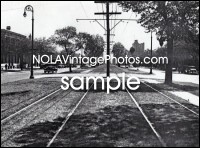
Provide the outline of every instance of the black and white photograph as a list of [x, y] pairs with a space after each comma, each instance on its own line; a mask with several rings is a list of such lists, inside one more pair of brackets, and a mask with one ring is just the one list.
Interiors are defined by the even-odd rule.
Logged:
[[1, 1], [1, 147], [199, 147], [199, 1]]

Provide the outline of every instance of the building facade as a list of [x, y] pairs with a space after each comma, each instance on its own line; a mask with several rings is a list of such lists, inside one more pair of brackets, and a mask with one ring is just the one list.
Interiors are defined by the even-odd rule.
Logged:
[[134, 47], [135, 49], [134, 55], [137, 56], [142, 56], [143, 52], [144, 54], [145, 48], [145, 44], [143, 43], [139, 43], [138, 40], [135, 40], [133, 44], [132, 45], [133, 49]]
[[28, 40], [26, 36], [13, 32], [9, 30], [3, 29], [1, 29], [1, 65], [3, 64], [7, 64], [8, 66], [8, 68], [12, 68], [16, 65], [18, 64], [18, 65], [30, 62], [29, 51], [28, 52], [26, 45], [24, 44], [29, 42], [25, 42]]

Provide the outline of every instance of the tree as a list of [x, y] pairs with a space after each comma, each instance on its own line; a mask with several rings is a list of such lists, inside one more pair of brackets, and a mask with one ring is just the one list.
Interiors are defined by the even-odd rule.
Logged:
[[198, 46], [193, 43], [187, 43], [184, 41], [176, 41], [174, 45], [174, 57], [176, 62], [178, 66], [189, 65], [195, 65], [199, 70], [199, 46]]
[[118, 58], [124, 53], [125, 49], [124, 45], [122, 43], [118, 42], [113, 45], [113, 50], [112, 51], [115, 57]]
[[[78, 50], [86, 50], [85, 49], [86, 45], [91, 35], [87, 33], [83, 32], [82, 32], [78, 33], [78, 34], [76, 38], [76, 46]], [[84, 52], [83, 54], [82, 51], [81, 52], [81, 56], [84, 56]], [[83, 66], [82, 63], [82, 59], [81, 62], [81, 68]]]
[[85, 47], [85, 54], [89, 57], [99, 57], [103, 54], [105, 43], [103, 37], [102, 37], [99, 35], [91, 35], [87, 37], [87, 39]]
[[156, 30], [157, 32], [157, 37], [159, 41], [161, 46], [162, 46], [165, 41], [167, 41], [167, 54], [169, 61], [167, 65], [166, 70], [165, 83], [171, 84], [172, 82], [172, 77], [173, 55], [173, 46], [174, 40], [185, 39], [183, 40], [193, 41], [192, 37], [196, 36], [199, 32], [199, 2], [197, 1], [121, 1], [120, 4], [124, 9], [124, 11], [129, 11], [130, 9], [140, 15], [140, 19], [137, 21], [150, 32]]
[[76, 46], [78, 49], [82, 49], [83, 48], [84, 49], [87, 43], [91, 36], [90, 34], [83, 32], [79, 32], [81, 33], [78, 33], [76, 40]]
[[[119, 42], [115, 43], [113, 46], [113, 50], [112, 51], [115, 57], [117, 58], [122, 57], [126, 54], [126, 50], [123, 44]], [[120, 67], [120, 64], [117, 65]]]
[[[51, 37], [51, 41], [56, 44], [60, 46], [65, 50], [67, 55], [72, 55], [77, 50], [75, 45], [76, 35], [77, 35], [76, 28], [71, 26], [68, 26], [68, 27], [61, 29], [56, 30], [54, 35]], [[69, 64], [69, 71], [72, 72], [72, 67], [70, 61]]]
[[130, 50], [131, 55], [133, 55], [135, 51], [135, 48], [133, 47], [131, 47]]
[[104, 48], [104, 43], [105, 43], [103, 39], [104, 38], [99, 35], [91, 35], [87, 33], [81, 32], [77, 35], [76, 44], [76, 46], [78, 50], [80, 49], [84, 49], [84, 54], [89, 57], [99, 57], [103, 54]]
[[[34, 50], [35, 48], [34, 53], [36, 55], [45, 55], [43, 54], [48, 55], [52, 55], [53, 57], [54, 58], [57, 54], [58, 52], [56, 51], [56, 47], [52, 44], [50, 39], [46, 39], [45, 37], [41, 38], [36, 38], [34, 42]], [[42, 68], [41, 65], [42, 65], [40, 62], [40, 68]]]
[[53, 46], [53, 43], [52, 45], [51, 40], [44, 38], [36, 38], [35, 41], [35, 54], [41, 54], [39, 55], [46, 54], [48, 55], [55, 54], [57, 53], [55, 46]]
[[[198, 70], [199, 68], [199, 45], [195, 45], [194, 43], [188, 43], [182, 40], [178, 41], [174, 41], [174, 47], [173, 45], [174, 51], [174, 56], [173, 54], [174, 60], [174, 67], [178, 68], [183, 66], [186, 65], [195, 65]], [[158, 48], [155, 52], [155, 56], [158, 57], [165, 57], [167, 52], [167, 48], [165, 45], [164, 47]], [[163, 69], [164, 69], [163, 65], [158, 66]]]
[[26, 64], [30, 65], [31, 62], [30, 58], [31, 59], [30, 55], [31, 57], [31, 40], [27, 38], [26, 39], [22, 41], [20, 45], [17, 45], [21, 47], [19, 47], [20, 59], [20, 67], [22, 71], [25, 67], [25, 63]]

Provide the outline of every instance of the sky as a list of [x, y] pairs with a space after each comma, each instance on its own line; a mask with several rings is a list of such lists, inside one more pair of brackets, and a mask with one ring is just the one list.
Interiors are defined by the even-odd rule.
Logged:
[[[73, 26], [77, 28], [77, 32], [86, 32], [92, 34], [98, 34], [104, 37], [106, 41], [105, 31], [97, 22], [89, 21], [78, 21], [75, 19], [103, 19], [104, 16], [94, 15], [95, 12], [100, 12], [105, 11], [105, 5], [101, 4], [97, 4], [92, 1], [1, 1], [1, 29], [6, 29], [6, 26], [11, 26], [11, 31], [19, 33], [28, 36], [31, 32], [31, 12], [28, 12], [26, 18], [23, 17], [24, 7], [27, 5], [31, 5], [34, 7], [35, 27], [35, 32], [34, 34], [36, 38], [45, 37], [47, 38], [53, 35], [56, 29], [60, 29], [69, 26]], [[110, 38], [115, 42], [120, 42], [129, 50], [135, 40], [137, 40], [141, 43], [145, 42], [145, 49], [150, 49], [151, 45], [151, 37], [150, 33], [146, 33], [146, 30], [139, 24], [135, 21], [125, 21], [120, 23], [113, 29], [115, 36]], [[112, 19], [116, 18], [121, 19], [138, 19], [138, 16], [132, 12], [123, 12], [121, 8], [116, 4], [110, 4], [110, 11], [117, 11], [123, 14], [115, 16], [111, 16]], [[153, 33], [153, 49], [157, 49], [159, 46], [155, 33]], [[104, 26], [104, 20], [99, 22]], [[114, 26], [114, 21], [112, 21], [110, 26]]]

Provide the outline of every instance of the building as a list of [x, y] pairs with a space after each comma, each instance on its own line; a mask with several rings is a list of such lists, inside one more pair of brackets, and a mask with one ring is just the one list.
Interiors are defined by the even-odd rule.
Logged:
[[1, 29], [1, 65], [6, 64], [7, 64], [9, 69], [10, 68], [16, 67], [17, 63], [19, 65], [23, 63], [28, 63], [30, 62], [30, 58], [27, 50], [28, 44], [26, 48], [25, 43], [29, 43], [25, 41], [29, 40], [27, 38], [27, 37], [18, 33], [13, 32], [9, 30], [3, 29]]
[[133, 49], [134, 47], [135, 49], [134, 55], [136, 56], [140, 56], [144, 53], [145, 49], [145, 44], [143, 43], [139, 43], [138, 40], [134, 40], [136, 41], [132, 44]]

